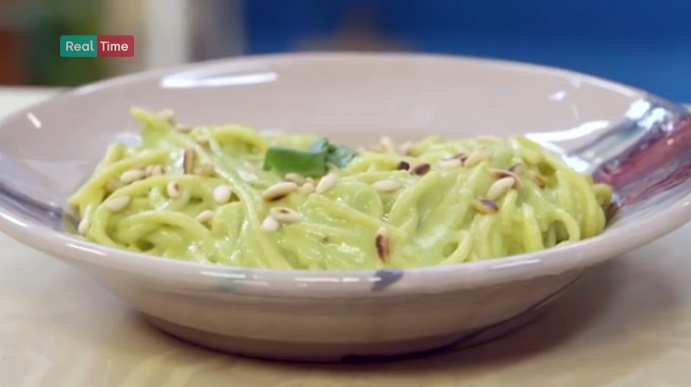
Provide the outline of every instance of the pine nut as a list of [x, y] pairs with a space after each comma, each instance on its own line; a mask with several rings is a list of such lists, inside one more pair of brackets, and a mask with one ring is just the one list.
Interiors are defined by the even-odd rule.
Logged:
[[464, 161], [463, 165], [466, 167], [472, 167], [478, 164], [491, 158], [493, 153], [491, 150], [482, 150], [473, 153]]
[[129, 196], [118, 196], [120, 197], [111, 198], [104, 203], [105, 207], [112, 212], [118, 212], [126, 208], [131, 202], [132, 198]]
[[184, 152], [183, 161], [183, 170], [185, 174], [190, 174], [192, 173], [194, 169], [195, 159], [196, 154], [194, 149], [192, 148], [186, 148]]
[[514, 187], [518, 189], [522, 188], [522, 184], [519, 177], [513, 172], [509, 170], [495, 169], [490, 169], [489, 174], [490, 172], [490, 175], [497, 179], [506, 178], [506, 177], [510, 177], [514, 179]]
[[220, 204], [224, 204], [228, 202], [231, 198], [232, 192], [231, 188], [227, 185], [221, 184], [214, 189], [213, 193], [213, 197], [216, 203]]
[[327, 191], [333, 187], [336, 184], [337, 180], [337, 176], [333, 173], [328, 173], [328, 174], [322, 177], [319, 181], [315, 189], [316, 193], [321, 194]]
[[166, 189], [167, 193], [170, 199], [171, 198], [177, 198], [181, 196], [181, 193], [179, 184], [175, 181], [171, 181], [167, 184]]
[[276, 219], [271, 216], [267, 216], [262, 222], [260, 227], [263, 231], [272, 232], [278, 230], [278, 229], [280, 225]]
[[538, 173], [533, 171], [528, 171], [528, 175], [530, 179], [534, 181], [538, 186], [538, 187], [543, 188], [547, 183], [547, 179]]
[[209, 221], [213, 218], [214, 214], [214, 211], [210, 210], [204, 210], [195, 217], [196, 220], [201, 223], [205, 223]]
[[313, 183], [307, 182], [306, 182], [300, 189], [303, 194], [308, 195], [312, 194], [315, 190], [315, 187]]
[[421, 176], [426, 174], [430, 171], [431, 167], [429, 163], [424, 163], [416, 166], [411, 170], [411, 173], [415, 175]]
[[289, 195], [297, 190], [297, 185], [292, 182], [281, 182], [273, 185], [266, 189], [262, 194], [262, 199], [269, 201], [274, 201], [279, 200]]
[[487, 192], [486, 197], [490, 200], [496, 200], [508, 192], [515, 185], [516, 181], [513, 177], [504, 177], [494, 182], [490, 187]]
[[270, 216], [280, 222], [289, 223], [300, 221], [302, 217], [299, 213], [289, 208], [283, 207], [274, 207], [269, 210]]
[[488, 199], [475, 199], [472, 204], [475, 209], [479, 212], [487, 214], [493, 213], [497, 212], [499, 208], [497, 204], [493, 201]]
[[377, 231], [375, 235], [375, 246], [379, 257], [382, 262], [387, 262], [390, 257], [390, 238], [387, 229], [384, 227], [380, 227]]
[[125, 184], [129, 184], [133, 182], [141, 179], [145, 177], [146, 175], [145, 171], [144, 171], [140, 169], [134, 169], [123, 172], [120, 177], [120, 181]]
[[372, 184], [372, 187], [379, 192], [384, 193], [388, 193], [396, 191], [403, 187], [399, 181], [387, 179], [385, 180], [381, 180], [376, 182]]

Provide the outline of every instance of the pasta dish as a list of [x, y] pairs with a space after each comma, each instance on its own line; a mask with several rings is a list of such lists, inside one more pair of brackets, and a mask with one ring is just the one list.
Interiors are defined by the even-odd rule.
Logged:
[[331, 143], [327, 138], [305, 134], [263, 134], [245, 125], [193, 126], [176, 125], [172, 111], [152, 112], [134, 108], [131, 115], [141, 123], [141, 145], [133, 146], [117, 143], [111, 145], [91, 176], [68, 201], [82, 217], [77, 230], [85, 239], [103, 245], [173, 259], [255, 268], [292, 269], [368, 269], [416, 267], [460, 263], [499, 258], [573, 243], [602, 233], [606, 225], [605, 212], [612, 200], [612, 189], [570, 169], [560, 158], [525, 137], [448, 139], [433, 135], [414, 143], [396, 144], [385, 136], [380, 143], [358, 150]]

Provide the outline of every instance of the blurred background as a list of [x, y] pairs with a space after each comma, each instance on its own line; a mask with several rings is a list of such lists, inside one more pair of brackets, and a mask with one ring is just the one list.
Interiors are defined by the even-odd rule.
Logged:
[[[326, 50], [387, 51], [410, 51], [491, 57], [552, 65], [597, 75], [642, 88], [680, 102], [691, 102], [691, 0], [426, 0], [45, 0], [0, 0], [0, 85], [71, 86], [121, 74], [205, 59], [282, 52]], [[64, 34], [114, 34], [135, 35], [135, 58], [59, 58], [59, 36]]]

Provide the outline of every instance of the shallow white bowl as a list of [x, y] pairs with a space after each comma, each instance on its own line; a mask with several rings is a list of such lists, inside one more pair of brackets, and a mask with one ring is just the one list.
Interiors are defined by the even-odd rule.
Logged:
[[[82, 87], [19, 113], [0, 123], [0, 230], [22, 242], [82, 269], [166, 332], [202, 345], [244, 355], [295, 360], [357, 360], [419, 352], [453, 344], [470, 347], [528, 323], [567, 287], [602, 262], [661, 237], [691, 220], [691, 119], [684, 109], [634, 89], [573, 72], [513, 63], [435, 56], [402, 55], [317, 54], [255, 57], [190, 65], [129, 76]], [[561, 154], [576, 169], [593, 172], [598, 179], [615, 185], [622, 208], [605, 234], [574, 245], [509, 258], [460, 265], [409, 270], [308, 272], [304, 271], [254, 270], [174, 261], [111, 249], [82, 241], [65, 230], [62, 211], [67, 197], [87, 178], [111, 141], [135, 136], [138, 129], [127, 112], [134, 105], [155, 109], [173, 108], [182, 122], [200, 124], [243, 122], [262, 129], [323, 133], [338, 142], [354, 145], [373, 141], [385, 134], [403, 142], [432, 134], [456, 137], [486, 134], [505, 135], [525, 133]]]

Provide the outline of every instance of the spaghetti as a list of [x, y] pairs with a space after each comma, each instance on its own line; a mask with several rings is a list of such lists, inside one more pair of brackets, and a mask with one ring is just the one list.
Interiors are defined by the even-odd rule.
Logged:
[[154, 113], [134, 108], [131, 113], [141, 124], [141, 145], [128, 147], [121, 143], [112, 144], [88, 181], [68, 201], [82, 217], [78, 230], [85, 238], [99, 244], [168, 258], [245, 267], [284, 269], [364, 269], [399, 268], [461, 263], [504, 257], [572, 243], [604, 232], [605, 212], [613, 197], [610, 186], [592, 183], [592, 177], [574, 172], [556, 156], [523, 137], [504, 139], [482, 137], [459, 140], [430, 137], [413, 144], [397, 146], [388, 140], [359, 152], [329, 144], [327, 140], [308, 135], [263, 135], [250, 128], [238, 125], [186, 128], [175, 124], [170, 112]]

